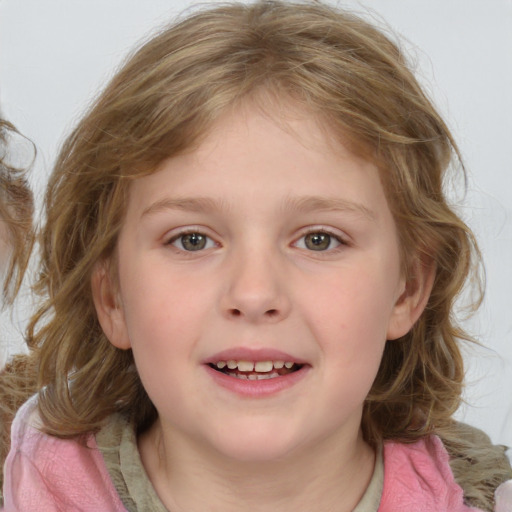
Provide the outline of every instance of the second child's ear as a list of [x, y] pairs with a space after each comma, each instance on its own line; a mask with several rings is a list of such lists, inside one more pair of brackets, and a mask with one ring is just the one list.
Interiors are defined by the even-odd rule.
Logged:
[[115, 347], [125, 350], [131, 348], [131, 344], [128, 335], [123, 308], [118, 295], [118, 289], [113, 279], [107, 262], [101, 262], [96, 265], [93, 271], [91, 282], [93, 300], [99, 322], [106, 336]]
[[387, 336], [388, 340], [398, 339], [408, 333], [423, 312], [428, 302], [432, 289], [436, 273], [435, 264], [432, 260], [425, 262], [421, 258], [417, 258], [410, 270], [410, 274], [405, 281], [403, 291], [396, 301], [388, 327]]

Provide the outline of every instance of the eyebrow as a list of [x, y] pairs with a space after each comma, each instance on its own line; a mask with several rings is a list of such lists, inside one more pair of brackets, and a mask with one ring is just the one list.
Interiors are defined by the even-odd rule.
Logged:
[[353, 213], [360, 215], [370, 220], [374, 220], [378, 217], [375, 212], [366, 206], [360, 203], [335, 197], [311, 196], [304, 196], [306, 197], [294, 198], [287, 198], [284, 205], [285, 209], [291, 209], [296, 211], [299, 213], [308, 213], [314, 211], [337, 211]]
[[225, 205], [221, 202], [211, 198], [205, 197], [199, 197], [185, 198], [164, 198], [153, 203], [143, 211], [141, 217], [157, 213], [168, 210], [177, 210], [204, 213], [208, 213], [213, 211], [226, 209]]
[[[307, 196], [297, 198], [293, 197], [289, 197], [284, 200], [282, 207], [282, 211], [290, 210], [299, 213], [308, 213], [316, 211], [337, 211], [353, 213], [360, 215], [369, 220], [374, 220], [378, 217], [375, 212], [363, 204], [339, 198], [318, 196]], [[226, 202], [207, 197], [184, 197], [182, 198], [164, 198], [153, 203], [142, 212], [141, 217], [169, 210], [177, 210], [190, 212], [209, 213], [216, 211], [229, 210]]]

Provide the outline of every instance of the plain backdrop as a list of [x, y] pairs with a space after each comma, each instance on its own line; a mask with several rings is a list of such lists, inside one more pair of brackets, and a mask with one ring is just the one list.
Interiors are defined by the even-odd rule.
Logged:
[[[478, 315], [464, 324], [485, 347], [465, 349], [468, 370], [465, 397], [467, 403], [458, 413], [459, 417], [485, 430], [495, 442], [512, 445], [512, 95], [512, 0], [366, 0], [361, 2], [343, 1], [338, 4], [360, 13], [386, 29], [397, 33], [421, 80], [448, 122], [462, 151], [469, 175], [468, 189], [465, 194], [461, 184], [451, 196], [459, 211], [475, 231], [485, 259], [487, 278], [486, 298]], [[181, 0], [0, 0], [0, 107], [3, 115], [37, 145], [38, 155], [32, 170], [31, 182], [39, 202], [60, 143], [130, 49], [191, 4]], [[21, 331], [30, 310], [30, 299], [24, 296], [13, 313], [0, 316], [0, 338], [5, 342], [0, 351], [0, 362], [10, 353], [21, 349]]]

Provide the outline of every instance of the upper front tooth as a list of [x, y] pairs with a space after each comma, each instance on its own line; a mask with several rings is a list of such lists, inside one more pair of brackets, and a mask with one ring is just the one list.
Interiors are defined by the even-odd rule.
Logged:
[[284, 367], [291, 369], [295, 362], [273, 361], [270, 360], [266, 361], [259, 361], [255, 363], [250, 361], [240, 360], [242, 361], [231, 360], [226, 361], [218, 361], [216, 364], [217, 368], [222, 369], [226, 367], [232, 370], [237, 369], [242, 372], [250, 372], [254, 371], [264, 373], [272, 371], [272, 369], [281, 369]]
[[275, 364], [271, 361], [257, 361], [254, 366], [254, 370], [257, 372], [269, 372], [273, 369], [274, 365]]
[[254, 370], [254, 363], [249, 361], [238, 361], [238, 370], [241, 371], [246, 372], [250, 372]]

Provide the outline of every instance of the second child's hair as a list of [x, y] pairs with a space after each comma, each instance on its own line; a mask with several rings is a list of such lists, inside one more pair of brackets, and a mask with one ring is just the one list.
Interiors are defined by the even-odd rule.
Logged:
[[403, 273], [408, 276], [413, 265], [434, 265], [436, 274], [433, 290], [423, 315], [407, 335], [387, 343], [380, 368], [364, 407], [362, 427], [366, 440], [374, 445], [384, 438], [411, 441], [447, 426], [459, 404], [463, 377], [463, 364], [457, 341], [468, 337], [453, 321], [453, 303], [474, 266], [478, 252], [471, 232], [446, 203], [442, 188], [445, 172], [458, 153], [451, 134], [414, 77], [400, 48], [381, 32], [358, 17], [318, 3], [304, 4], [265, 0], [251, 5], [229, 4], [197, 12], [157, 35], [130, 57], [64, 144], [49, 183], [45, 204], [46, 224], [41, 234], [41, 276], [37, 289], [48, 298], [31, 322], [29, 343], [40, 351], [40, 385], [39, 408], [47, 433], [68, 438], [99, 429], [107, 416], [116, 411], [128, 415], [138, 429], [143, 429], [155, 419], [156, 412], [139, 379], [131, 351], [122, 351], [110, 345], [97, 320], [91, 292], [91, 275], [99, 263], [107, 266], [115, 280], [117, 240], [127, 203], [129, 185], [137, 178], [152, 173], [163, 160], [195, 148], [221, 114], [251, 98], [272, 116], [282, 99], [297, 105], [321, 121], [329, 133], [348, 144], [351, 150], [376, 164], [399, 232]]
[[14, 126], [7, 121], [0, 119], [0, 221], [5, 224], [9, 256], [6, 273], [2, 285], [3, 298], [9, 302], [13, 300], [20, 287], [30, 256], [33, 243], [33, 237], [32, 224], [34, 207], [32, 194], [28, 185], [26, 175], [26, 170], [15, 167], [10, 160], [9, 136], [13, 134], [19, 135]]
[[[29, 261], [34, 242], [33, 229], [33, 197], [27, 182], [26, 170], [15, 166], [11, 157], [10, 136], [20, 136], [12, 124], [0, 118], [0, 221], [5, 228], [5, 249], [8, 255], [6, 273], [0, 276], [4, 280], [0, 286], [0, 308], [2, 302], [9, 304], [13, 302], [21, 286]], [[4, 367], [0, 367], [0, 507], [1, 505], [1, 492], [3, 481], [3, 463], [10, 446], [10, 427], [16, 411], [26, 399], [36, 391], [36, 360], [25, 355], [19, 355], [13, 357]], [[2, 339], [6, 332], [0, 327], [0, 343], [7, 341]]]

